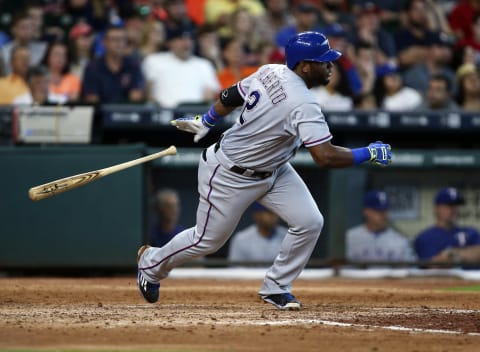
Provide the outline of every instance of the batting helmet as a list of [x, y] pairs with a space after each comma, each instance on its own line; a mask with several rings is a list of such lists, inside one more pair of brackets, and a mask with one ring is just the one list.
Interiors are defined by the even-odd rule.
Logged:
[[285, 48], [286, 59], [288, 67], [293, 70], [298, 63], [302, 61], [329, 62], [338, 59], [341, 55], [341, 53], [335, 50], [331, 49], [328, 40], [324, 34], [317, 32], [303, 32], [297, 34], [290, 38]]

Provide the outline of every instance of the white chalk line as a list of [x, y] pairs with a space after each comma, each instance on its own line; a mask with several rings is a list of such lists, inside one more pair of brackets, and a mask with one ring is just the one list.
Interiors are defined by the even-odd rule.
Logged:
[[[244, 325], [258, 325], [262, 326], [265, 325], [286, 326], [291, 325], [310, 324], [329, 325], [327, 326], [344, 327], [367, 329], [380, 329], [398, 331], [414, 332], [421, 333], [444, 334], [453, 334], [473, 336], [480, 336], [480, 333], [471, 332], [467, 333], [459, 331], [450, 330], [434, 329], [411, 328], [400, 326], [383, 326], [360, 324], [347, 323], [331, 321], [327, 320], [311, 319], [291, 319], [287, 320], [256, 321], [250, 321]], [[242, 323], [238, 324], [242, 326]]]

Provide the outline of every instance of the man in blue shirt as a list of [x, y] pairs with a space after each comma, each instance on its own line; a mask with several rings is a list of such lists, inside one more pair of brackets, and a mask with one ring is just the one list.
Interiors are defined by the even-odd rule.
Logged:
[[145, 81], [138, 63], [126, 56], [126, 48], [127, 40], [125, 28], [120, 27], [111, 27], [106, 30], [103, 41], [106, 53], [102, 56], [92, 60], [88, 65], [85, 71], [82, 84], [82, 98], [84, 102], [92, 104], [100, 103], [124, 103], [129, 102], [133, 103], [143, 101], [145, 97]]
[[419, 234], [415, 240], [414, 245], [415, 249], [420, 260], [429, 260], [433, 262], [457, 263], [462, 262], [480, 262], [480, 234], [478, 230], [472, 227], [457, 226], [456, 222], [458, 213], [458, 206], [465, 203], [464, 199], [458, 191], [458, 190], [452, 187], [448, 187], [438, 191], [434, 200], [435, 205], [434, 209], [436, 221], [435, 225], [425, 230]]

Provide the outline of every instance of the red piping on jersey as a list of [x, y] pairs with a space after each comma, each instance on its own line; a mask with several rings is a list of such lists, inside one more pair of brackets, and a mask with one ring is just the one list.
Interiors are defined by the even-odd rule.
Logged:
[[[165, 257], [154, 265], [147, 267], [139, 268], [139, 270], [144, 270], [151, 269], [159, 265], [171, 257], [181, 252], [197, 245], [201, 242], [205, 233], [209, 218], [211, 209], [213, 205], [210, 202], [209, 208], [207, 213], [207, 217], [205, 223], [202, 233], [199, 239], [196, 243], [193, 244], [180, 249], [169, 255]], [[209, 181], [210, 190], [209, 190], [207, 198], [207, 201], [209, 201], [210, 196], [213, 189], [212, 186], [212, 181], [220, 165], [219, 163], [215, 169]]]
[[240, 92], [243, 96], [244, 98], [246, 95], [246, 93], [242, 87], [240, 82], [238, 82], [237, 87], [239, 88]]
[[320, 139], [312, 141], [313, 142], [304, 142], [305, 147], [306, 146], [311, 145], [315, 143], [322, 142], [332, 137], [332, 136], [330, 133], [329, 135]]

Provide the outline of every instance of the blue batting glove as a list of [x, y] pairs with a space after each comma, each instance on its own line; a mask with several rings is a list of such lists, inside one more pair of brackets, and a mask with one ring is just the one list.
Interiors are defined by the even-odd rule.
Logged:
[[378, 141], [373, 143], [369, 144], [367, 148], [370, 154], [370, 162], [377, 165], [384, 166], [388, 166], [391, 162], [392, 155], [391, 154], [391, 146], [380, 141]]

